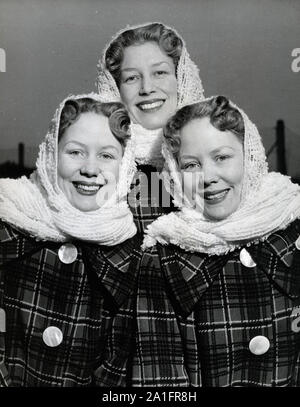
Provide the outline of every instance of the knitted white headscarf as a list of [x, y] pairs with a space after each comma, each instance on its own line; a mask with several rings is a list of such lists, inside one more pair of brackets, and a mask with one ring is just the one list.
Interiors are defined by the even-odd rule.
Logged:
[[22, 177], [16, 180], [10, 179], [0, 179], [0, 218], [19, 229], [28, 233], [38, 240], [64, 241], [72, 239], [79, 239], [110, 246], [123, 242], [134, 235], [136, 231], [132, 215], [127, 203], [127, 196], [136, 168], [134, 158], [135, 142], [132, 136], [127, 142], [119, 171], [119, 180], [117, 184], [115, 193], [97, 211], [83, 212], [73, 207], [57, 184], [58, 135], [61, 112], [67, 100], [83, 98], [91, 98], [100, 102], [111, 102], [108, 96], [92, 93], [67, 97], [60, 105], [55, 114], [45, 140], [41, 145], [36, 165], [37, 169], [30, 178]]
[[[182, 40], [183, 44], [182, 52], [178, 63], [176, 75], [177, 79], [177, 108], [181, 108], [182, 106], [196, 102], [204, 98], [204, 92], [201, 80], [199, 74], [199, 70], [195, 63], [191, 60], [184, 41], [180, 34], [173, 28], [163, 24], [166, 28], [171, 30]], [[136, 137], [137, 146], [135, 155], [137, 163], [142, 164], [149, 164], [161, 168], [164, 160], [161, 153], [161, 146], [163, 138], [163, 133], [162, 129], [149, 130], [144, 128], [139, 124], [134, 124], [132, 130]], [[103, 51], [97, 67], [98, 71], [97, 83], [98, 91], [110, 95], [111, 100], [121, 101], [119, 90], [113, 77], [106, 67], [105, 58], [105, 54], [111, 43], [127, 30], [143, 27], [153, 23], [148, 22], [136, 25], [128, 26], [116, 33], [105, 47]]]
[[186, 250], [207, 253], [211, 255], [222, 254], [247, 244], [265, 239], [274, 232], [285, 228], [294, 220], [300, 217], [300, 186], [291, 182], [289, 177], [274, 172], [268, 173], [265, 151], [260, 136], [256, 127], [242, 110], [230, 102], [232, 106], [238, 109], [243, 118], [245, 130], [244, 139], [244, 173], [240, 204], [237, 210], [225, 219], [220, 221], [212, 221], [205, 218], [203, 214], [193, 209], [191, 203], [183, 194], [180, 173], [176, 161], [168, 147], [167, 143], [163, 142], [163, 153], [165, 160], [164, 180], [166, 188], [174, 198], [174, 203], [181, 211], [162, 216], [147, 227], [143, 248], [151, 247], [158, 242], [165, 244], [171, 243], [177, 245]]

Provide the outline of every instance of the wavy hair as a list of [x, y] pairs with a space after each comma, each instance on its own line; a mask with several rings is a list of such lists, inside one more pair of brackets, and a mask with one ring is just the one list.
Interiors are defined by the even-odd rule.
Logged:
[[230, 131], [243, 140], [244, 134], [244, 122], [241, 114], [236, 108], [231, 105], [229, 100], [224, 96], [217, 96], [205, 101], [185, 106], [177, 111], [174, 116], [171, 117], [164, 128], [164, 136], [168, 145], [172, 151], [173, 155], [177, 157], [180, 149], [181, 143], [179, 131], [192, 120], [207, 117], [209, 117], [211, 124], [220, 131]]
[[120, 86], [121, 72], [121, 66], [124, 55], [124, 49], [132, 45], [141, 44], [148, 42], [154, 42], [158, 44], [161, 49], [165, 52], [167, 56], [172, 57], [176, 71], [179, 59], [181, 55], [183, 44], [182, 39], [171, 29], [160, 23], [152, 23], [141, 27], [129, 29], [123, 32], [115, 39], [110, 44], [105, 54], [105, 61], [107, 68], [115, 80], [118, 87]]
[[67, 128], [77, 121], [82, 113], [92, 112], [103, 115], [109, 119], [109, 126], [111, 131], [118, 141], [124, 146], [126, 145], [126, 140], [130, 137], [128, 133], [130, 121], [128, 114], [123, 104], [117, 102], [105, 103], [94, 100], [90, 98], [80, 98], [82, 99], [67, 100], [61, 112], [59, 129], [58, 142], [60, 140]]

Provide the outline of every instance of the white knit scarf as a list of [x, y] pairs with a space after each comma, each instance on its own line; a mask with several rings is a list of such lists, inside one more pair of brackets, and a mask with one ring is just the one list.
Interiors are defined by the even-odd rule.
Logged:
[[108, 96], [92, 93], [67, 97], [60, 105], [55, 114], [45, 140], [41, 145], [36, 165], [37, 169], [30, 178], [22, 177], [16, 180], [10, 179], [0, 179], [0, 218], [21, 230], [26, 232], [38, 240], [65, 241], [72, 239], [79, 239], [109, 246], [118, 244], [133, 236], [137, 232], [134, 224], [132, 214], [127, 203], [127, 196], [136, 168], [134, 157], [135, 144], [133, 136], [128, 140], [121, 163], [119, 171], [119, 179], [115, 192], [105, 204], [95, 211], [83, 212], [71, 205], [57, 183], [58, 132], [61, 112], [68, 99], [91, 98], [101, 102], [111, 102]]
[[[190, 57], [183, 39], [174, 28], [163, 25], [167, 28], [172, 30], [183, 42], [183, 46], [180, 58], [177, 67], [176, 78], [177, 76], [177, 107], [179, 108], [183, 106], [200, 100], [204, 98], [204, 92], [201, 80], [199, 74], [199, 69]], [[144, 128], [138, 124], [134, 124], [133, 131], [136, 136], [136, 149], [135, 158], [138, 164], [149, 164], [161, 169], [164, 161], [161, 153], [162, 135], [162, 129], [150, 130]], [[152, 23], [144, 23], [142, 24], [128, 26], [116, 33], [105, 47], [97, 66], [98, 70], [97, 85], [99, 93], [105, 92], [109, 96], [111, 100], [121, 101], [120, 93], [114, 79], [106, 67], [105, 58], [105, 54], [111, 43], [121, 34], [128, 30], [143, 27]]]
[[171, 243], [189, 251], [202, 252], [211, 255], [217, 255], [229, 252], [244, 245], [266, 239], [269, 235], [279, 230], [285, 229], [293, 220], [300, 217], [300, 186], [291, 182], [289, 177], [274, 172], [268, 173], [265, 152], [261, 139], [256, 127], [249, 119], [245, 113], [231, 102], [231, 105], [238, 109], [243, 117], [245, 129], [244, 140], [244, 174], [240, 205], [237, 210], [224, 220], [218, 221], [212, 221], [205, 218], [203, 214], [193, 209], [189, 201], [183, 194], [179, 170], [176, 162], [166, 143], [163, 143], [163, 152], [166, 162], [166, 168], [164, 172], [164, 180], [166, 188], [173, 195], [175, 204], [181, 211], [162, 216], [148, 226], [144, 240], [143, 248], [151, 247], [158, 242], [165, 244]]

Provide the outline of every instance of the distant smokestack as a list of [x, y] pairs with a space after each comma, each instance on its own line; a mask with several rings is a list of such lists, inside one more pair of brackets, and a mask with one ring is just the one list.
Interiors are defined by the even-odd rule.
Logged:
[[285, 155], [285, 128], [284, 121], [282, 120], [277, 120], [276, 129], [276, 134], [277, 154], [277, 170], [281, 173], [285, 175], [287, 174], [286, 162]]
[[18, 146], [18, 161], [19, 167], [24, 168], [24, 143], [19, 143]]

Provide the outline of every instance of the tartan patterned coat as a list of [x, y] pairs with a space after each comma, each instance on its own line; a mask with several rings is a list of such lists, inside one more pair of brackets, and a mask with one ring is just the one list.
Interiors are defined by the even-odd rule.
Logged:
[[166, 214], [167, 214], [176, 209], [169, 194], [166, 190], [159, 172], [151, 165], [139, 165], [131, 186], [131, 190], [128, 196], [128, 203], [132, 213], [135, 224], [139, 233], [143, 233], [147, 226], [160, 216]]
[[[126, 382], [127, 372], [126, 368], [132, 349], [132, 335], [126, 334], [135, 330], [133, 314], [136, 295], [135, 291], [137, 270], [134, 248], [141, 245], [133, 238], [117, 246], [110, 248], [76, 241], [72, 243], [76, 246], [78, 253], [76, 260], [70, 264], [62, 263], [58, 257], [59, 243], [36, 241], [1, 221], [0, 231], [0, 386], [92, 386], [121, 385]], [[43, 341], [43, 334], [46, 328], [54, 326], [62, 331], [63, 339], [59, 346], [51, 347]]]
[[[78, 253], [76, 261], [71, 264], [64, 264], [59, 260], [58, 253], [61, 244], [46, 242], [39, 242], [0, 221], [0, 386], [126, 386], [131, 384], [131, 364], [134, 353], [136, 325], [136, 287], [141, 257], [140, 245], [142, 237], [138, 235], [120, 245], [111, 248], [79, 242], [72, 242], [77, 247]], [[150, 166], [139, 166], [128, 200], [138, 231], [142, 232], [144, 228], [159, 216], [171, 211], [173, 207], [155, 168]], [[63, 342], [57, 347], [49, 347], [43, 341], [43, 333], [48, 326], [58, 327], [63, 335]], [[1, 328], [1, 318], [5, 320], [6, 329]], [[164, 196], [167, 202], [163, 202]]]
[[[256, 267], [246, 267], [241, 263], [238, 250], [222, 256], [208, 256], [203, 254], [186, 252], [175, 246], [159, 246], [144, 253], [141, 263], [137, 295], [137, 314], [136, 351], [132, 364], [132, 386], [300, 386], [300, 310], [299, 306], [300, 282], [300, 221], [296, 220], [286, 230], [275, 233], [263, 242], [246, 247], [256, 264]], [[271, 345], [261, 354], [252, 353], [249, 347], [250, 340], [261, 337]]]

